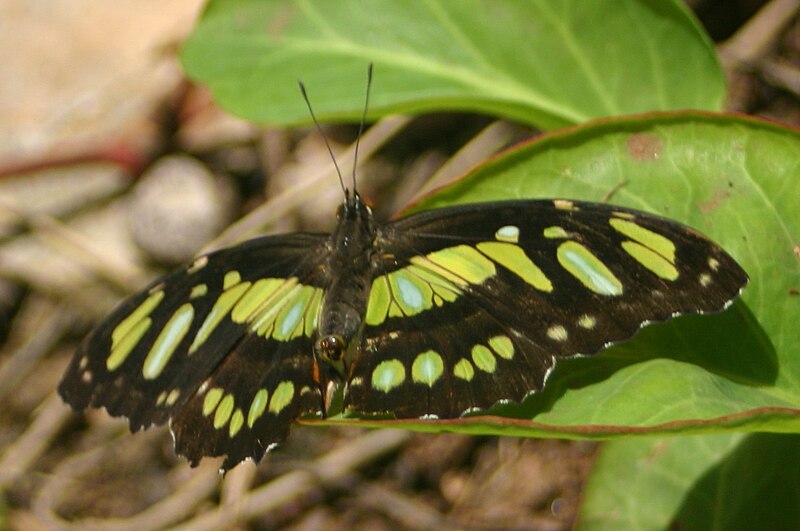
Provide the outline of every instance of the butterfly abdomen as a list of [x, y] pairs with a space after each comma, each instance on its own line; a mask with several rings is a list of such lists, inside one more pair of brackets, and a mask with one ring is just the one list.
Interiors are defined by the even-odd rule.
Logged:
[[[326, 265], [326, 272], [330, 280], [319, 313], [317, 331], [314, 343], [314, 354], [317, 361], [325, 364], [334, 372], [330, 375], [341, 382], [346, 377], [348, 361], [345, 357], [348, 351], [352, 352], [353, 341], [361, 330], [370, 292], [376, 229], [370, 209], [356, 196], [341, 206], [338, 213], [339, 222], [335, 231], [331, 236], [331, 246]], [[321, 380], [319, 385], [326, 385]]]

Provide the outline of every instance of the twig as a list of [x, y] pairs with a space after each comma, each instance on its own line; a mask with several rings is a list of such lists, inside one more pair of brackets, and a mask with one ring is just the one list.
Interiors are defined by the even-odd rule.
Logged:
[[408, 432], [395, 430], [376, 430], [350, 442], [346, 446], [335, 449], [319, 459], [307, 469], [290, 472], [255, 490], [235, 504], [221, 506], [174, 529], [178, 531], [213, 531], [219, 529], [230, 529], [238, 522], [244, 522], [275, 510], [284, 505], [300, 498], [309, 491], [317, 488], [322, 484], [331, 483], [357, 469], [395, 450], [405, 443], [410, 436]]
[[57, 219], [44, 214], [35, 214], [28, 212], [9, 198], [0, 196], [0, 211], [14, 217], [30, 226], [32, 230], [32, 235], [49, 248], [70, 259], [93, 272], [124, 291], [128, 291], [132, 285], [140, 285], [144, 282], [145, 276], [143, 272], [133, 264], [108, 255], [101, 247], [87, 237], [65, 225]]
[[[215, 249], [233, 244], [253, 234], [274, 223], [287, 213], [306, 202], [317, 193], [320, 186], [332, 181], [331, 176], [334, 172], [333, 166], [329, 165], [325, 169], [281, 193], [226, 229], [223, 233], [207, 246], [206, 250]], [[360, 162], [362, 163], [406, 126], [411, 119], [403, 116], [390, 116], [381, 120], [370, 128], [363, 136], [360, 142]], [[355, 146], [353, 144], [338, 161], [343, 168], [352, 165]]]
[[54, 391], [41, 405], [33, 421], [21, 436], [0, 455], [0, 491], [4, 490], [15, 482], [34, 465], [70, 417], [69, 409], [65, 407], [61, 399]]
[[14, 326], [11, 330], [11, 336], [5, 346], [0, 352], [0, 400], [4, 400], [28, 373], [58, 342], [73, 322], [73, 317], [63, 305], [55, 303], [49, 298], [32, 294], [24, 303]]
[[520, 130], [520, 126], [504, 121], [495, 121], [488, 125], [461, 148], [442, 166], [414, 196], [414, 200], [454, 181], [475, 166], [504, 147], [518, 135]]
[[[60, 494], [74, 489], [72, 470], [96, 469], [99, 461], [108, 456], [104, 447], [98, 447], [71, 459], [55, 470], [50, 482], [41, 490], [39, 499], [35, 500], [34, 509], [43, 521], [58, 529], [112, 531], [153, 531], [166, 528], [190, 515], [200, 503], [209, 498], [219, 488], [220, 478], [218, 471], [219, 462], [209, 461], [204, 463], [191, 472], [190, 478], [168, 497], [133, 516], [121, 518], [86, 518], [73, 522], [66, 522], [54, 512]], [[153, 437], [161, 435], [151, 431]]]
[[783, 28], [795, 17], [800, 7], [800, 0], [772, 0], [762, 8], [726, 42], [720, 46], [719, 52], [723, 61], [734, 67], [741, 65], [751, 67], [768, 54]]

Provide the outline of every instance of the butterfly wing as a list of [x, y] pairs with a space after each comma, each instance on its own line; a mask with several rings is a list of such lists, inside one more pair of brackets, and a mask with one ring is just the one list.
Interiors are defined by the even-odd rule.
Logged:
[[169, 420], [176, 440], [176, 450], [195, 464], [204, 456], [228, 455], [225, 469], [248, 457], [258, 460], [269, 446], [284, 441], [291, 423], [302, 414], [319, 412], [323, 401], [312, 379], [312, 338], [327, 274], [319, 259], [329, 253], [327, 236], [314, 234], [294, 234], [254, 239], [236, 247], [201, 256], [193, 264], [153, 283], [149, 288], [121, 303], [85, 340], [76, 353], [59, 386], [60, 394], [76, 411], [91, 407], [105, 407], [111, 415], [128, 417], [132, 431]]
[[522, 400], [528, 393], [540, 390], [558, 358], [592, 354], [608, 345], [629, 338], [645, 324], [682, 314], [715, 312], [726, 308], [748, 281], [745, 272], [723, 249], [692, 229], [664, 218], [615, 206], [559, 200], [488, 203], [434, 210], [411, 216], [386, 225], [378, 238], [379, 258], [372, 287], [360, 351], [350, 377], [345, 406], [360, 412], [391, 412], [400, 417], [453, 417], [475, 408], [487, 408], [501, 400]]

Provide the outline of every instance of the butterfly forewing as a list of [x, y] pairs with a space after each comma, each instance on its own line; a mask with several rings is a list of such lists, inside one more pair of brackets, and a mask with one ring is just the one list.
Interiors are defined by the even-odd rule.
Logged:
[[440, 209], [405, 218], [384, 227], [377, 243], [382, 259], [373, 283], [373, 291], [368, 309], [361, 356], [353, 370], [347, 403], [355, 411], [399, 413], [406, 417], [423, 416], [452, 417], [474, 408], [487, 408], [502, 400], [521, 400], [527, 394], [541, 389], [557, 358], [592, 354], [609, 344], [627, 339], [646, 323], [665, 320], [679, 314], [713, 312], [725, 308], [747, 282], [747, 275], [724, 250], [700, 234], [680, 224], [662, 218], [614, 206], [566, 201], [516, 201]]

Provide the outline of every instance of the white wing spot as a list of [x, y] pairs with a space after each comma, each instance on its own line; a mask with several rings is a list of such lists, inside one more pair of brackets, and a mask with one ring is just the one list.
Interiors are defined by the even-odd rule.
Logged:
[[566, 329], [561, 325], [553, 325], [547, 329], [547, 336], [551, 339], [555, 341], [562, 342], [568, 340], [568, 334]]
[[519, 227], [512, 225], [508, 225], [501, 227], [496, 231], [495, 236], [496, 240], [503, 241], [513, 243], [518, 243], [519, 239], [520, 231]]
[[572, 201], [563, 199], [556, 199], [552, 201], [556, 209], [571, 211], [578, 210]]
[[187, 273], [191, 274], [196, 272], [203, 268], [207, 265], [208, 261], [208, 256], [202, 256], [197, 258], [187, 270]]

